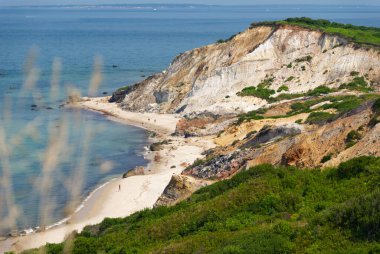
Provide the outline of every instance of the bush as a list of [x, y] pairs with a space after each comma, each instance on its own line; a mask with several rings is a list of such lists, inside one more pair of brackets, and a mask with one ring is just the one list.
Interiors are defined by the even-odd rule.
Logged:
[[324, 163], [332, 159], [333, 154], [331, 153], [330, 153], [326, 155], [321, 159], [321, 163]]
[[336, 116], [335, 114], [331, 114], [326, 112], [312, 112], [309, 116], [306, 121], [306, 123], [311, 124], [322, 124], [327, 122], [331, 120]]
[[349, 229], [355, 237], [368, 240], [380, 240], [380, 191], [376, 190], [369, 194], [364, 194], [356, 198], [350, 200], [334, 207], [330, 211], [328, 217], [329, 221], [335, 225], [340, 227]]
[[304, 61], [311, 62], [312, 60], [312, 56], [308, 55], [307, 56], [300, 58], [296, 59], [295, 62], [299, 63], [302, 62], [306, 62]]
[[295, 77], [293, 76], [288, 77], [285, 81], [285, 82], [289, 82], [293, 80]]
[[[380, 200], [380, 158], [370, 157], [362, 157], [342, 164], [337, 168], [323, 170], [299, 170], [293, 167], [262, 165], [238, 173], [230, 179], [214, 183], [197, 191], [188, 199], [170, 207], [158, 207], [141, 211], [123, 219], [109, 219], [102, 225], [105, 230], [95, 234], [82, 234], [74, 237], [73, 253], [331, 253], [371, 253], [379, 248]], [[51, 246], [52, 253], [56, 251], [62, 253], [61, 245]], [[346, 173], [341, 177], [342, 172], [351, 172], [348, 178]], [[39, 249], [26, 253], [39, 253]]]
[[360, 73], [356, 71], [351, 71], [350, 75], [353, 76], [358, 76]]
[[356, 76], [357, 77], [354, 77], [353, 81], [347, 84], [345, 83], [339, 86], [339, 89], [343, 89], [354, 90], [364, 92], [369, 92], [374, 90], [372, 88], [367, 85], [369, 84], [365, 81], [364, 77], [360, 77]]
[[376, 165], [377, 163], [377, 170], [379, 170], [380, 168], [380, 160], [379, 158], [363, 156], [364, 157], [359, 157], [346, 162], [340, 164], [337, 169], [336, 171], [338, 178], [343, 179], [348, 179], [353, 177], [357, 177], [362, 173], [367, 173], [371, 171], [370, 166], [371, 165]]
[[277, 91], [278, 93], [284, 91], [289, 91], [289, 90], [288, 86], [282, 85], [282, 87], [281, 85]]
[[317, 87], [311, 91], [310, 91], [306, 94], [309, 96], [318, 96], [322, 94], [327, 94], [333, 92], [333, 90], [326, 86], [319, 86]]
[[379, 98], [377, 99], [376, 99], [372, 107], [373, 112], [379, 114], [380, 114], [380, 98]]
[[245, 88], [242, 91], [237, 94], [240, 96], [252, 96], [267, 100], [268, 100], [271, 95], [275, 94], [275, 92], [274, 90], [261, 87], [251, 87], [253, 86]]
[[350, 131], [347, 135], [345, 142], [346, 142], [346, 148], [352, 147], [354, 145], [361, 139], [361, 137], [360, 133], [354, 130]]
[[264, 80], [256, 87], [251, 86], [249, 87], [244, 88], [242, 91], [237, 93], [238, 96], [252, 96], [267, 100], [269, 100], [270, 96], [276, 93], [275, 92], [275, 91], [268, 88], [271, 86], [274, 79], [273, 76], [272, 78], [268, 78]]

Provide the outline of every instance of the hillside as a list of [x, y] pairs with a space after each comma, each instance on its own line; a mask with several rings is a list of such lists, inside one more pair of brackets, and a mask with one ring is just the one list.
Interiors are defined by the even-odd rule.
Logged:
[[[368, 38], [369, 44], [377, 42], [372, 38], [379, 38], [379, 29], [365, 29], [355, 27], [333, 30], [329, 27], [307, 26], [300, 21], [296, 22], [289, 18], [289, 21], [254, 24], [251, 28], [228, 39], [219, 41], [215, 44], [188, 51], [176, 57], [167, 70], [154, 75], [143, 81], [131, 87], [122, 88], [110, 99], [121, 103], [122, 107], [131, 111], [171, 113], [177, 112], [183, 115], [191, 115], [203, 113], [209, 113], [220, 115], [242, 113], [254, 110], [267, 105], [277, 98], [281, 99], [292, 94], [302, 95], [320, 86], [338, 89], [343, 89], [345, 84], [355, 83], [355, 76], [370, 87], [378, 89], [380, 82], [380, 55], [377, 48], [363, 45], [358, 45], [353, 38], [363, 35], [362, 40], [366, 38], [363, 34], [358, 33], [359, 28]], [[352, 38], [347, 36], [350, 30], [353, 34]]]
[[232, 178], [204, 188], [196, 192], [187, 200], [172, 207], [161, 207], [139, 212], [123, 219], [106, 219], [100, 225], [87, 227], [83, 232], [64, 244], [46, 246], [46, 253], [59, 253], [70, 250], [74, 253], [223, 253], [266, 253], [374, 253], [380, 252], [379, 235], [380, 219], [380, 159], [372, 157], [361, 157], [342, 164], [336, 168], [323, 171], [317, 170], [301, 170], [291, 167], [276, 167], [269, 165], [261, 165], [240, 173]]

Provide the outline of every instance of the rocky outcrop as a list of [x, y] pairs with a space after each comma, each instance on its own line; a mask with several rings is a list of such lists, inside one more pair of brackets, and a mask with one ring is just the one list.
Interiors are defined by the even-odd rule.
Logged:
[[179, 135], [188, 137], [191, 136], [200, 136], [215, 135], [224, 130], [228, 126], [236, 120], [235, 116], [231, 115], [225, 115], [221, 116], [219, 115], [215, 115], [211, 113], [205, 113], [190, 117], [185, 117], [179, 120], [176, 127], [175, 135]]
[[146, 111], [188, 114], [207, 112], [219, 115], [230, 113], [234, 114], [253, 110], [268, 104], [265, 100], [254, 97], [238, 97], [237, 93], [247, 86], [256, 86], [265, 79], [272, 78], [269, 88], [276, 91], [283, 85], [288, 86], [288, 93], [302, 93], [323, 85], [331, 87], [337, 87], [343, 83], [352, 81], [351, 72], [355, 71], [366, 78], [369, 83], [377, 86], [380, 82], [380, 56], [378, 50], [356, 47], [338, 36], [330, 35], [317, 31], [313, 31], [298, 27], [286, 26], [257, 26], [237, 35], [227, 42], [215, 44], [195, 49], [184, 53], [176, 57], [168, 69], [161, 73], [155, 75], [134, 86], [133, 91], [128, 91], [122, 104], [125, 109], [136, 111]]
[[194, 192], [203, 186], [207, 185], [209, 183], [205, 182], [197, 181], [189, 176], [179, 175], [173, 175], [168, 185], [165, 189], [163, 193], [156, 202], [155, 206], [169, 205], [173, 205], [187, 198]]
[[263, 126], [265, 127], [258, 132], [255, 136], [243, 145], [242, 144], [241, 149], [244, 149], [252, 147], [256, 147], [256, 148], [265, 143], [272, 142], [273, 142], [282, 138], [290, 136], [294, 136], [302, 133], [302, 126], [299, 125], [295, 123], [294, 124], [284, 125], [271, 127], [273, 126]]

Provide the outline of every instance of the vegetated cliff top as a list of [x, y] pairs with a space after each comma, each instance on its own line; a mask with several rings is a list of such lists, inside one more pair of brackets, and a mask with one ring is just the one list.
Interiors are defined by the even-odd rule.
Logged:
[[286, 25], [299, 26], [305, 28], [322, 31], [330, 34], [339, 35], [347, 39], [352, 42], [360, 44], [366, 44], [376, 46], [380, 46], [380, 28], [375, 27], [357, 26], [350, 24], [343, 24], [323, 19], [317, 19], [317, 20], [305, 17], [299, 18], [290, 18], [281, 21], [265, 22], [252, 23], [251, 28], [259, 26], [275, 26]]

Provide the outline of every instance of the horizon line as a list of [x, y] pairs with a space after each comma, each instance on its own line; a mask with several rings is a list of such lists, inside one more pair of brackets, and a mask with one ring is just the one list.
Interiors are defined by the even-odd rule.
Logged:
[[256, 6], [258, 7], [263, 6], [282, 6], [280, 7], [287, 6], [326, 6], [347, 7], [373, 6], [380, 7], [380, 4], [343, 4], [345, 5], [339, 4], [330, 4], [326, 3], [322, 4], [310, 4], [306, 3], [300, 4], [292, 3], [294, 4], [201, 4], [183, 3], [179, 4], [173, 3], [139, 3], [117, 4], [118, 3], [112, 4], [105, 3], [93, 4], [77, 4], [42, 4], [26, 5], [20, 4], [22, 5], [5, 5], [1, 8], [8, 7], [69, 7], [92, 6], [189, 6], [212, 7], [235, 6], [242, 6], [240, 7], [251, 6], [249, 7]]

